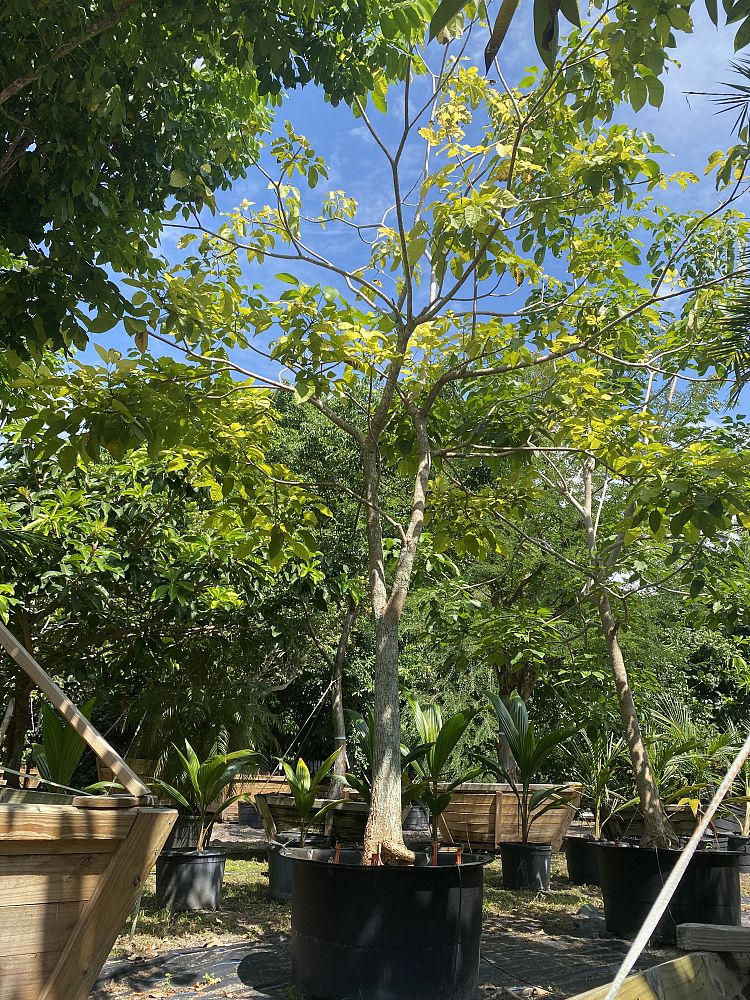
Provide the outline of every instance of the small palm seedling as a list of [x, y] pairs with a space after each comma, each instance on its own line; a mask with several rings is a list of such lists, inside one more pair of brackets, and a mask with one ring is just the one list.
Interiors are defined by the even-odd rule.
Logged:
[[560, 727], [550, 731], [538, 739], [533, 724], [529, 719], [526, 704], [517, 692], [513, 692], [507, 705], [492, 692], [488, 696], [497, 720], [500, 732], [505, 738], [516, 766], [515, 774], [511, 773], [496, 760], [486, 756], [479, 757], [484, 768], [509, 784], [518, 802], [521, 843], [528, 843], [531, 825], [549, 810], [567, 805], [568, 798], [564, 785], [546, 787], [532, 790], [532, 785], [540, 776], [553, 755], [572, 735], [574, 731], [571, 727]]
[[249, 749], [238, 750], [227, 754], [212, 753], [202, 762], [189, 742], [185, 739], [185, 754], [176, 745], [172, 745], [183, 770], [182, 774], [172, 784], [155, 777], [151, 782], [161, 789], [190, 814], [199, 817], [200, 825], [197, 849], [202, 850], [208, 845], [216, 816], [233, 803], [244, 797], [245, 793], [232, 794], [229, 789], [237, 775], [257, 766], [262, 758], [256, 751]]
[[450, 802], [453, 790], [459, 785], [470, 780], [480, 773], [481, 767], [472, 767], [453, 779], [448, 781], [449, 766], [452, 755], [476, 715], [476, 710], [459, 711], [444, 721], [439, 706], [429, 705], [423, 709], [412, 695], [408, 695], [407, 700], [412, 713], [419, 738], [422, 744], [421, 751], [411, 762], [418, 779], [414, 797], [419, 798], [429, 810], [433, 844], [437, 843], [439, 818]]
[[308, 831], [311, 825], [317, 822], [340, 803], [336, 800], [331, 800], [316, 810], [316, 801], [320, 788], [327, 777], [339, 752], [338, 748], [334, 753], [327, 758], [313, 775], [304, 761], [300, 757], [294, 769], [285, 761], [281, 761], [298, 813], [300, 834], [300, 847], [304, 847]]

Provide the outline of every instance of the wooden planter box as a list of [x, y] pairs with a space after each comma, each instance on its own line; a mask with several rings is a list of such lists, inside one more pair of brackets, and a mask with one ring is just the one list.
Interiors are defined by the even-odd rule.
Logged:
[[[233, 783], [231, 793], [246, 795], [250, 801], [254, 801], [257, 794], [276, 794], [289, 795], [291, 790], [285, 777], [278, 775], [254, 775], [256, 776], [239, 778]], [[224, 822], [238, 822], [238, 805], [236, 801], [223, 812], [222, 817]]]
[[[153, 762], [147, 759], [126, 757], [125, 761], [138, 777], [139, 777], [148, 785], [148, 779], [153, 775]], [[115, 781], [112, 770], [97, 758], [96, 764], [97, 768], [98, 781]]]
[[[641, 838], [645, 831], [643, 816], [638, 808], [620, 811], [606, 826], [608, 836], [615, 835], [622, 837], [628, 837]], [[688, 806], [666, 805], [666, 812], [674, 832], [679, 836], [688, 837], [692, 835], [699, 822], [692, 810]]]
[[[517, 800], [509, 784], [465, 783], [454, 789], [450, 803], [439, 820], [440, 831], [446, 841], [484, 850], [498, 850], [500, 843], [518, 841], [520, 837], [520, 821]], [[580, 785], [570, 784], [564, 787], [567, 805], [549, 810], [532, 824], [529, 838], [530, 842], [551, 844], [554, 851], [558, 851], [580, 804]], [[536, 784], [531, 786], [532, 790], [553, 786]]]
[[[310, 826], [309, 832], [325, 834], [334, 843], [339, 842], [343, 844], [362, 844], [370, 806], [365, 802], [353, 799], [341, 799], [335, 807], [318, 823]], [[299, 830], [299, 817], [293, 797], [289, 795], [258, 793], [254, 798], [263, 821], [265, 834], [269, 841], [275, 840], [279, 833]], [[320, 799], [315, 802], [315, 809], [321, 809], [330, 799]]]

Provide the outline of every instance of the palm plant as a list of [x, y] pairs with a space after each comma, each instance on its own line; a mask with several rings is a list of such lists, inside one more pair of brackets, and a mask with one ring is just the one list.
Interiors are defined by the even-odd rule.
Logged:
[[294, 769], [285, 761], [281, 761], [298, 812], [300, 828], [300, 846], [304, 847], [308, 831], [311, 825], [317, 822], [340, 803], [336, 800], [331, 800], [317, 810], [315, 804], [320, 788], [327, 777], [339, 753], [338, 749], [327, 758], [313, 775], [304, 761], [300, 757]]
[[413, 751], [411, 764], [418, 778], [413, 797], [421, 800], [430, 812], [430, 824], [433, 843], [437, 843], [438, 824], [440, 816], [450, 802], [453, 790], [459, 785], [477, 776], [482, 769], [476, 765], [452, 780], [448, 780], [448, 767], [452, 754], [476, 715], [476, 710], [459, 711], [444, 721], [439, 706], [429, 705], [423, 709], [412, 695], [408, 695], [407, 699], [422, 746]]
[[601, 840], [605, 826], [618, 813], [637, 804], [638, 798], [628, 798], [611, 788], [621, 768], [628, 760], [627, 747], [623, 739], [617, 737], [612, 733], [597, 732], [593, 738], [583, 729], [571, 743], [562, 745], [561, 749], [567, 754], [571, 764], [571, 777], [581, 785], [583, 799], [590, 805], [594, 818], [594, 839]]
[[244, 797], [246, 793], [232, 794], [229, 789], [237, 775], [257, 766], [262, 760], [261, 755], [250, 749], [239, 750], [226, 754], [216, 753], [214, 748], [207, 758], [201, 761], [189, 741], [185, 739], [185, 754], [173, 743], [173, 749], [184, 770], [172, 784], [160, 778], [153, 778], [151, 783], [160, 788], [191, 815], [197, 816], [201, 824], [196, 848], [201, 851], [208, 845], [216, 816], [233, 803]]
[[518, 801], [520, 825], [521, 842], [527, 844], [532, 823], [551, 809], [564, 806], [568, 801], [564, 784], [531, 791], [531, 787], [555, 752], [560, 747], [572, 736], [574, 730], [569, 727], [555, 728], [537, 740], [533, 723], [529, 719], [526, 704], [517, 692], [513, 692], [507, 705], [493, 692], [488, 695], [491, 706], [494, 710], [500, 732], [505, 739], [515, 764], [515, 774], [501, 765], [499, 761], [483, 755], [479, 757], [485, 769], [509, 784]]
[[[366, 717], [353, 710], [347, 710], [345, 714], [350, 721], [355, 761], [359, 761], [358, 773], [348, 772], [345, 777], [346, 784], [353, 788], [369, 805], [372, 792], [371, 782], [374, 738], [374, 715], [370, 709]], [[423, 788], [422, 782], [412, 780], [410, 769], [412, 764], [427, 753], [429, 745], [421, 744], [411, 749], [403, 743], [401, 749], [402, 783], [401, 799], [402, 813], [414, 800], [419, 799]]]
[[[61, 718], [53, 707], [44, 701], [41, 706], [41, 743], [32, 743], [32, 756], [42, 779], [59, 786], [69, 786], [78, 765], [87, 747], [85, 741], [65, 720]], [[89, 719], [96, 699], [92, 697], [83, 706], [81, 710], [84, 716]]]

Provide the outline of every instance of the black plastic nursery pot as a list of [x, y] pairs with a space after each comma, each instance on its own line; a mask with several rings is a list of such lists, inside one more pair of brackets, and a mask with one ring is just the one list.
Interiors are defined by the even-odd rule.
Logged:
[[208, 848], [202, 851], [192, 850], [173, 850], [162, 852], [157, 859], [156, 872], [156, 890], [157, 906], [178, 912], [218, 908], [220, 904], [226, 857], [226, 849]]
[[200, 817], [179, 814], [173, 827], [162, 849], [162, 853], [172, 850], [179, 849], [193, 850], [197, 848], [201, 827], [201, 821]]
[[737, 834], [730, 834], [727, 839], [727, 850], [740, 853], [739, 867], [741, 872], [750, 872], [750, 837]]
[[569, 879], [573, 884], [598, 886], [600, 882], [598, 855], [595, 848], [596, 841], [592, 837], [578, 836], [569, 836], [565, 838], [564, 845]]
[[482, 922], [483, 868], [493, 859], [488, 855], [464, 854], [460, 865], [455, 852], [439, 852], [437, 866], [432, 868], [430, 852], [417, 852], [415, 866], [361, 866], [361, 850], [342, 850], [337, 864], [334, 850], [286, 848], [284, 852], [294, 863], [294, 892], [292, 906], [292, 961], [294, 985], [307, 997], [323, 1000], [426, 1000], [468, 1000], [476, 995]]
[[550, 884], [552, 847], [546, 844], [515, 842], [505, 842], [500, 844], [500, 852], [502, 863], [503, 887], [513, 889], [548, 891]]
[[409, 809], [404, 818], [402, 825], [403, 830], [409, 832], [423, 832], [429, 829], [429, 814], [427, 809], [419, 802], [412, 802]]
[[238, 810], [238, 821], [240, 824], [247, 825], [254, 829], [263, 829], [263, 822], [257, 807], [253, 802], [240, 800], [237, 804]]
[[[598, 855], [606, 928], [619, 937], [632, 938], [637, 934], [671, 870], [679, 859], [681, 852], [676, 850], [598, 843], [595, 849]], [[739, 870], [740, 854], [705, 850], [694, 854], [652, 939], [667, 944], [676, 944], [676, 925], [689, 922], [739, 926], [741, 916]]]
[[[284, 847], [298, 847], [300, 839], [299, 833], [280, 833], [276, 840], [269, 843], [268, 853], [269, 894], [271, 899], [277, 902], [286, 902], [292, 899], [293, 889], [294, 868], [292, 859], [282, 854]], [[323, 849], [330, 846], [330, 840], [323, 835], [314, 835], [308, 834], [306, 838], [306, 847]]]

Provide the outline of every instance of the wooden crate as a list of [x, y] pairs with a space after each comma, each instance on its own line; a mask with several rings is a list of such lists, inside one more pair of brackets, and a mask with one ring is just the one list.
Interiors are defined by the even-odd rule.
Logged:
[[[256, 794], [280, 794], [289, 795], [291, 790], [285, 776], [275, 774], [273, 775], [259, 775], [237, 779], [232, 786], [232, 794], [242, 794], [247, 796], [250, 801], [255, 801]], [[235, 802], [225, 810], [222, 815], [223, 821], [238, 822], [238, 803]]]
[[[440, 831], [445, 841], [485, 850], [498, 850], [501, 843], [520, 840], [520, 821], [517, 798], [508, 784], [463, 783], [453, 791], [451, 800], [440, 820]], [[569, 784], [564, 787], [567, 805], [547, 811], [532, 823], [529, 840], [535, 843], [550, 843], [554, 851], [558, 851], [580, 804], [580, 785]], [[555, 786], [533, 784], [533, 790]]]
[[90, 796], [87, 803], [76, 797], [3, 789], [0, 798], [0, 1000], [86, 1000], [99, 971], [148, 874], [177, 814], [173, 810], [133, 807], [118, 808], [113, 799], [110, 808], [101, 808], [105, 800]]

